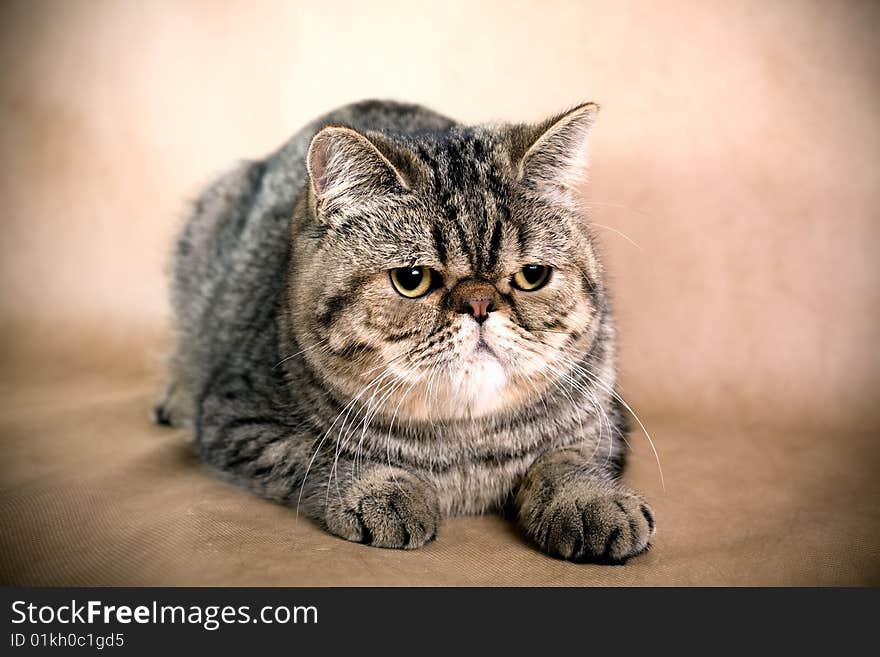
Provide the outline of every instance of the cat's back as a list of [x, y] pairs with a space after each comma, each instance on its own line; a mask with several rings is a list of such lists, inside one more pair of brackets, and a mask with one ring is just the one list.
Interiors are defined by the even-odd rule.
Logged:
[[284, 191], [295, 189], [301, 191], [306, 179], [305, 159], [311, 140], [318, 131], [327, 126], [340, 126], [352, 128], [360, 132], [371, 131], [399, 134], [411, 134], [441, 131], [456, 125], [455, 121], [423, 106], [384, 100], [366, 100], [341, 107], [314, 120], [299, 131], [278, 151], [267, 160], [268, 168], [267, 182], [273, 187], [278, 184], [285, 186], [275, 190], [288, 201], [296, 199], [290, 199]]
[[328, 126], [339, 126], [350, 127], [361, 132], [370, 130], [387, 133], [406, 134], [441, 131], [456, 125], [455, 121], [430, 109], [420, 105], [386, 100], [366, 100], [344, 106], [330, 112], [312, 121], [295, 134], [276, 155], [283, 164], [295, 164], [291, 161], [298, 157], [303, 162], [311, 138], [321, 129]]

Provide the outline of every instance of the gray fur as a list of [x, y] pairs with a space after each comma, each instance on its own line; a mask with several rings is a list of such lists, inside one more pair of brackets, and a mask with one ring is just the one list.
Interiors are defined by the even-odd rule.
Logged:
[[[266, 161], [240, 163], [201, 195], [175, 247], [172, 297], [178, 332], [170, 385], [157, 413], [158, 420], [193, 427], [200, 455], [208, 463], [263, 496], [300, 508], [327, 529], [344, 538], [390, 548], [416, 548], [435, 536], [443, 515], [500, 511], [511, 512], [527, 537], [549, 554], [573, 560], [620, 562], [646, 549], [655, 528], [648, 504], [617, 481], [624, 461], [626, 421], [615, 394], [614, 330], [602, 270], [574, 190], [584, 174], [586, 137], [596, 106], [584, 105], [538, 125], [463, 126], [419, 106], [371, 101], [344, 107], [308, 125]], [[443, 283], [424, 297], [409, 300], [393, 291], [388, 270], [419, 265], [440, 271]], [[534, 293], [513, 289], [510, 277], [525, 264], [553, 265], [550, 283]], [[490, 304], [488, 318], [481, 325], [461, 310], [476, 291]]]

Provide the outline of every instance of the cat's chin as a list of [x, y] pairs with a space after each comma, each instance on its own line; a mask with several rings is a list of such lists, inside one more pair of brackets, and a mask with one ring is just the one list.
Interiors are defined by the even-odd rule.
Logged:
[[460, 365], [447, 371], [442, 377], [430, 377], [416, 385], [404, 398], [396, 401], [398, 417], [418, 421], [444, 421], [481, 418], [504, 412], [523, 402], [521, 395], [515, 394], [516, 385], [512, 382], [500, 361], [495, 357], [490, 349], [478, 349], [461, 361]]
[[463, 362], [458, 378], [453, 376], [449, 386], [450, 408], [444, 409], [448, 412], [457, 413], [462, 417], [478, 417], [500, 410], [504, 390], [508, 382], [508, 377], [503, 367], [496, 357], [488, 350], [478, 350]]

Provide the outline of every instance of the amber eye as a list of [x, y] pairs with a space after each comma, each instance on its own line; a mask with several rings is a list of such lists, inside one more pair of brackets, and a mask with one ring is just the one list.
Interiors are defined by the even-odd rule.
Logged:
[[402, 267], [389, 270], [390, 280], [395, 290], [403, 296], [410, 298], [419, 298], [438, 286], [440, 278], [438, 274], [428, 267], [417, 266], [415, 267]]
[[512, 276], [512, 285], [516, 288], [525, 291], [535, 291], [546, 285], [550, 277], [551, 269], [549, 266], [539, 265], [526, 265]]

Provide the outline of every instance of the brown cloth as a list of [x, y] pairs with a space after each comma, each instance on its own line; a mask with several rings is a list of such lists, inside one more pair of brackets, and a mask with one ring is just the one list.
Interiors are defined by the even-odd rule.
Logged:
[[[0, 584], [468, 585], [880, 584], [880, 257], [880, 165], [878, 3], [626, 3], [542, 3], [512, 11], [502, 0], [421, 7], [348, 4], [344, 23], [334, 2], [254, 6], [238, 0], [226, 3], [1, 3], [0, 12]], [[525, 543], [507, 521], [491, 516], [446, 520], [437, 541], [414, 553], [374, 549], [333, 538], [296, 513], [223, 483], [194, 460], [183, 432], [153, 427], [146, 417], [160, 385], [169, 328], [164, 269], [176, 224], [200, 186], [238, 157], [260, 157], [317, 114], [366, 95], [419, 101], [465, 121], [535, 120], [588, 99], [603, 105], [594, 132], [588, 206], [607, 260], [620, 330], [622, 392], [637, 410], [658, 448], [666, 489], [646, 437], [635, 430], [627, 480], [652, 500], [659, 526], [654, 548], [623, 567], [576, 565], [548, 558]]]
[[833, 433], [814, 427], [775, 429], [737, 426], [727, 420], [644, 417], [660, 453], [666, 487], [663, 492], [654, 456], [644, 436], [634, 432], [629, 439], [634, 451], [626, 479], [648, 496], [657, 514], [658, 532], [653, 549], [622, 567], [571, 564], [544, 556], [526, 543], [508, 522], [495, 516], [454, 518], [443, 522], [437, 541], [410, 552], [371, 548], [332, 537], [295, 512], [222, 482], [195, 459], [185, 432], [151, 426], [146, 416], [159, 381], [154, 372], [111, 365], [131, 360], [131, 353], [108, 354], [109, 346], [83, 340], [80, 347], [86, 354], [103, 349], [106, 358], [91, 371], [78, 360], [41, 364], [35, 379], [31, 359], [3, 373], [4, 384], [0, 417], [4, 456], [0, 473], [0, 583], [55, 585], [543, 585], [880, 584], [880, 516], [876, 432], [851, 430]]

